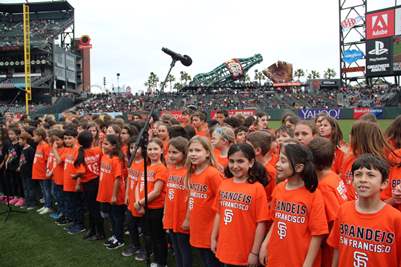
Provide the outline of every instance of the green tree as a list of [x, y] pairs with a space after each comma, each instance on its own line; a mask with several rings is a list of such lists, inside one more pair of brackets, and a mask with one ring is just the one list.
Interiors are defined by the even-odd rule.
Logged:
[[167, 82], [169, 83], [170, 91], [171, 93], [173, 86], [172, 88], [172, 83], [176, 80], [174, 76], [175, 75], [169, 74], [167, 78]]
[[263, 73], [263, 72], [256, 70], [255, 69], [255, 73], [254, 80], [257, 80], [259, 83], [260, 85], [262, 80], [266, 80], [266, 78], [264, 74]]
[[302, 69], [297, 69], [296, 71], [295, 69], [294, 76], [297, 77], [297, 78], [299, 82], [300, 78], [305, 76], [305, 71]]
[[184, 86], [180, 83], [176, 82], [173, 87], [173, 89], [177, 90], [175, 91], [180, 91], [183, 87]]
[[320, 73], [318, 71], [312, 70], [307, 76], [307, 77], [309, 80], [314, 79], [319, 79], [320, 77]]
[[180, 71], [180, 81], [183, 86], [186, 86], [187, 85], [189, 81], [191, 81], [192, 78], [191, 77], [188, 73], [184, 71]]
[[328, 69], [324, 71], [324, 78], [327, 79], [331, 79], [335, 77], [336, 75], [336, 73], [334, 69], [328, 68]]
[[149, 90], [155, 91], [157, 87], [157, 85], [159, 81], [159, 79], [157, 75], [153, 72], [152, 71], [149, 75], [148, 79], [144, 84], [148, 89]]

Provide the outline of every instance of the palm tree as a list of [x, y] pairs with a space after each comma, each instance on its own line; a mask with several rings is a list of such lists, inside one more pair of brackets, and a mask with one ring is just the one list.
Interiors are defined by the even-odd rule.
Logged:
[[324, 71], [324, 78], [326, 79], [330, 79], [335, 77], [336, 75], [336, 73], [334, 69], [328, 68], [328, 69]]
[[300, 78], [305, 76], [305, 71], [302, 69], [297, 69], [296, 71], [295, 69], [294, 76], [297, 77], [297, 78], [299, 82]]
[[261, 85], [261, 81], [264, 80], [266, 80], [266, 78], [264, 74], [263, 73], [263, 72], [256, 70], [255, 71], [255, 75], [254, 80], [258, 80], [259, 84], [260, 85]]
[[320, 73], [318, 71], [312, 70], [307, 76], [307, 77], [310, 81], [312, 79], [316, 79], [320, 78]]
[[190, 82], [192, 78], [191, 77], [188, 73], [184, 71], [180, 71], [180, 80], [182, 85], [187, 85], [189, 80]]
[[153, 72], [151, 72], [149, 76], [147, 81], [143, 84], [147, 87], [148, 87], [148, 90], [154, 91], [157, 87], [157, 85], [159, 81], [159, 79], [157, 75]]
[[177, 92], [180, 91], [183, 87], [183, 85], [177, 82], [176, 82], [173, 87]]
[[174, 75], [170, 74], [169, 74], [167, 78], [167, 82], [169, 83], [170, 89], [170, 93], [172, 90], [172, 82], [176, 81], [175, 80], [175, 79]]

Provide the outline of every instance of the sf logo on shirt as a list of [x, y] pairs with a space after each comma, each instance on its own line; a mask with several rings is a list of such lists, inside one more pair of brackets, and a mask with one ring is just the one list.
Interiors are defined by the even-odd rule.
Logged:
[[368, 262], [368, 258], [367, 254], [362, 252], [356, 251], [354, 253], [354, 259], [353, 266], [356, 267], [367, 267]]
[[230, 209], [226, 209], [224, 212], [224, 224], [227, 225], [227, 224], [232, 222], [233, 216], [233, 211]]
[[278, 231], [277, 232], [279, 236], [280, 239], [284, 239], [286, 237], [287, 231], [287, 227], [285, 222], [278, 222], [277, 227], [278, 227]]
[[174, 198], [174, 189], [169, 189], [168, 193], [168, 197], [171, 202]]

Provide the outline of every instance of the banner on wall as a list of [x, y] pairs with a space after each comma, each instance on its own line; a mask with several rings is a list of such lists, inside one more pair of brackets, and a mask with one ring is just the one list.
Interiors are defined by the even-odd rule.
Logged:
[[339, 108], [333, 108], [331, 109], [302, 109], [298, 110], [298, 116], [303, 119], [306, 120], [313, 119], [320, 113], [325, 113], [329, 116], [336, 119], [340, 119], [341, 111], [341, 109]]
[[383, 118], [383, 108], [372, 108], [366, 107], [364, 108], [353, 108], [353, 117], [354, 119], [358, 119], [363, 115], [369, 113], [375, 114], [376, 118], [381, 119]]
[[[254, 116], [256, 114], [256, 110], [246, 109], [244, 110], [228, 110], [228, 113], [230, 117], [239, 114], [243, 115], [245, 117]], [[210, 114], [210, 118], [213, 119], [215, 118], [216, 111], [214, 109]]]
[[166, 111], [162, 111], [161, 110], [160, 115], [167, 114], [165, 113], [170, 114], [174, 117], [174, 118], [180, 122], [183, 122], [182, 110], [164, 110]]

